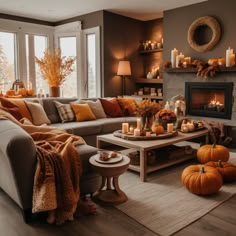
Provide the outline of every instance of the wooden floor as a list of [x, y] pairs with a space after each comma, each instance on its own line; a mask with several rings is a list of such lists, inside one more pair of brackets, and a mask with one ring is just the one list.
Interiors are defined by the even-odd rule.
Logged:
[[[142, 225], [130, 218], [120, 211], [111, 207], [102, 207], [98, 206], [98, 214], [95, 216], [83, 216], [73, 222], [69, 222], [61, 226], [49, 225], [38, 219], [33, 221], [31, 224], [25, 224], [22, 217], [22, 213], [19, 207], [0, 189], [0, 236], [56, 236], [112, 236], [153, 236], [157, 235]], [[224, 236], [236, 236], [236, 195], [231, 198], [200, 219], [173, 235], [176, 236]]]
[[[22, 217], [20, 208], [0, 189], [0, 236], [24, 236], [28, 235], [33, 236], [50, 236], [54, 235], [61, 236], [115, 236], [152, 236], [157, 235], [130, 218], [120, 211], [114, 208], [108, 207], [103, 208], [98, 206], [98, 215], [94, 216], [83, 216], [73, 222], [69, 222], [61, 226], [56, 226], [48, 225], [41, 220], [35, 220], [29, 225], [25, 224]], [[216, 208], [211, 212], [192, 224], [175, 234], [177, 236], [224, 236], [236, 236], [236, 195]]]

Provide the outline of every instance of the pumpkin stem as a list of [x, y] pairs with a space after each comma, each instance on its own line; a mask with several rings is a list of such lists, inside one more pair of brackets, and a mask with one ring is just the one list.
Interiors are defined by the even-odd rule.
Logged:
[[200, 168], [200, 173], [205, 173], [205, 169], [203, 164]]
[[218, 162], [218, 166], [221, 168], [223, 168], [222, 161], [220, 159]]
[[212, 148], [215, 148], [216, 147], [216, 143], [213, 143]]

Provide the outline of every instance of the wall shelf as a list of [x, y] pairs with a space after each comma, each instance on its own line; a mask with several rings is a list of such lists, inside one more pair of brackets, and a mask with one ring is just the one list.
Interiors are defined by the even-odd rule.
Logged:
[[146, 54], [158, 52], [162, 52], [163, 50], [163, 48], [158, 48], [160, 49], [148, 50], [140, 50], [139, 53], [142, 54]]
[[137, 80], [136, 78], [136, 83], [142, 83], [157, 84], [163, 84], [163, 79], [152, 79], [142, 78], [138, 78]]
[[[197, 68], [193, 68], [194, 67], [190, 68], [165, 68], [165, 70], [164, 71], [168, 73], [197, 73]], [[218, 72], [236, 72], [236, 66], [232, 67], [220, 67]]]
[[150, 99], [157, 99], [161, 100], [164, 98], [162, 96], [158, 96], [144, 95], [130, 95], [133, 97], [143, 98]]

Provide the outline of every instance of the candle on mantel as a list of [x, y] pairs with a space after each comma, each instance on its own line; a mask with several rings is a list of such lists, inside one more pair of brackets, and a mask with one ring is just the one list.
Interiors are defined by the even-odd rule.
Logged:
[[179, 63], [183, 63], [184, 61], [184, 56], [181, 52], [180, 54], [176, 56], [176, 67], [178, 68], [179, 67]]
[[231, 65], [230, 61], [231, 62], [230, 58], [231, 56], [232, 53], [233, 55], [233, 49], [232, 49], [229, 47], [226, 51], [226, 67], [230, 67]]
[[129, 128], [129, 124], [127, 123], [122, 123], [122, 133], [126, 134], [127, 133], [128, 133]]
[[176, 68], [176, 58], [178, 54], [178, 51], [175, 47], [172, 51], [171, 49], [171, 64], [172, 68]]
[[191, 57], [185, 57], [184, 60], [188, 66], [189, 65], [191, 64]]
[[137, 129], [141, 130], [141, 118], [137, 118]]

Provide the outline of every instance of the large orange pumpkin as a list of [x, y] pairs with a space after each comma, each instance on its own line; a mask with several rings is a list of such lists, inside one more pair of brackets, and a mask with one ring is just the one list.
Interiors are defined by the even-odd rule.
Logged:
[[223, 183], [222, 177], [216, 169], [212, 167], [200, 165], [191, 165], [184, 169], [182, 173], [181, 178], [183, 185], [191, 192], [195, 194], [203, 195], [207, 195], [215, 193], [220, 189]]
[[227, 162], [222, 162], [221, 160], [217, 162], [210, 161], [212, 162], [209, 162], [204, 165], [216, 168], [218, 170], [222, 177], [224, 182], [231, 182], [236, 180], [236, 166], [232, 164]]
[[229, 150], [225, 147], [221, 145], [212, 144], [214, 145], [212, 145], [208, 144], [200, 147], [197, 152], [197, 158], [200, 163], [204, 164], [210, 161], [217, 161], [221, 160], [225, 162], [227, 162], [229, 159]]

